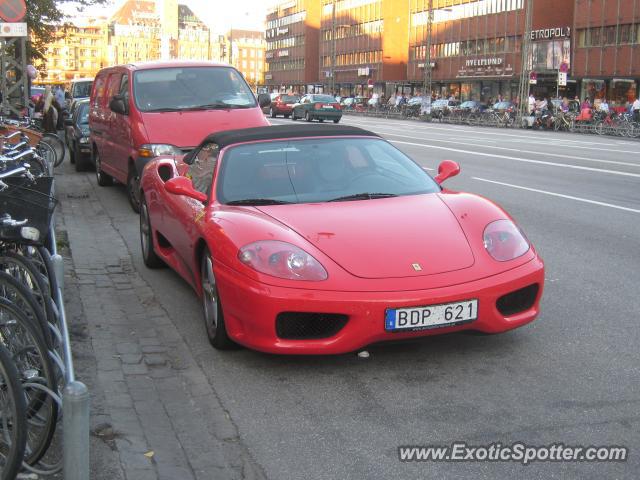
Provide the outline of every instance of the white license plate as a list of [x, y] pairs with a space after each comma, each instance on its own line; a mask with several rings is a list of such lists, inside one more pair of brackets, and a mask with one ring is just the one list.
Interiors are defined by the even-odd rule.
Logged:
[[396, 309], [387, 309], [385, 315], [385, 331], [409, 331], [456, 325], [472, 321], [477, 319], [478, 311], [478, 301], [475, 299], [460, 302], [426, 306]]
[[327, 109], [331, 109], [334, 107], [331, 105], [323, 105], [323, 107], [321, 108]]

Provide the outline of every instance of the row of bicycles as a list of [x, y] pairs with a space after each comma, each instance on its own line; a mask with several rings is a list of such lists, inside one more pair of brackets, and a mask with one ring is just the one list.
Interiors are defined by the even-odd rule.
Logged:
[[56, 445], [61, 438], [55, 433], [60, 422], [62, 409], [61, 392], [65, 384], [64, 338], [59, 299], [57, 278], [52, 259], [55, 248], [52, 232], [52, 218], [55, 207], [53, 169], [64, 158], [64, 147], [61, 154], [58, 143], [29, 124], [4, 121], [0, 127], [4, 134], [0, 136], [0, 467], [2, 479], [14, 479], [22, 471], [44, 476], [56, 473], [62, 469], [62, 449]]
[[354, 112], [357, 114], [387, 118], [418, 118], [433, 122], [452, 124], [509, 128], [516, 127], [602, 135], [608, 135], [632, 138], [640, 138], [640, 124], [630, 113], [602, 112], [586, 112], [538, 111], [518, 122], [515, 110], [499, 110], [489, 109], [481, 112], [477, 111], [460, 109], [441, 109], [435, 110], [427, 117], [422, 114], [420, 104], [408, 104], [400, 107], [377, 106]]

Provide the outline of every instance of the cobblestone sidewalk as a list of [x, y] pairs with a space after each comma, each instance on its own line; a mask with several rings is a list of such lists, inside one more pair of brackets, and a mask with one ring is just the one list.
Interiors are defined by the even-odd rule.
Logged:
[[152, 290], [133, 267], [131, 257], [124, 241], [105, 213], [97, 196], [95, 183], [90, 175], [67, 174], [57, 177], [58, 197], [61, 203], [58, 213], [61, 243], [67, 239], [72, 258], [66, 258], [66, 299], [71, 319], [72, 340], [78, 377], [89, 385], [92, 395], [92, 479], [126, 480], [253, 479], [264, 478], [262, 471], [254, 462], [241, 442], [236, 428], [166, 312], [161, 307]]

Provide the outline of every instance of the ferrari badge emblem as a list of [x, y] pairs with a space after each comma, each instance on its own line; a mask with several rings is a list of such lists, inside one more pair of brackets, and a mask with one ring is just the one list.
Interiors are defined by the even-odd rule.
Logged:
[[412, 266], [415, 271], [422, 271], [422, 269], [421, 265], [417, 263], [413, 263]]

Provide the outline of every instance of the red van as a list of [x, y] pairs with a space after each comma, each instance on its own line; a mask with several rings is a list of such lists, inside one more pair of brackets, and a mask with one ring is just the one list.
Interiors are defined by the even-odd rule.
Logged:
[[211, 62], [170, 61], [166, 62], [149, 62], [116, 66], [103, 69], [96, 76], [91, 93], [89, 120], [92, 153], [91, 158], [95, 166], [98, 185], [110, 186], [114, 179], [126, 185], [130, 202], [134, 211], [139, 212], [139, 173], [148, 161], [160, 155], [182, 156], [196, 146], [208, 135], [217, 131], [269, 125], [260, 108], [270, 104], [269, 94], [259, 95], [259, 102], [240, 73], [230, 65]]

